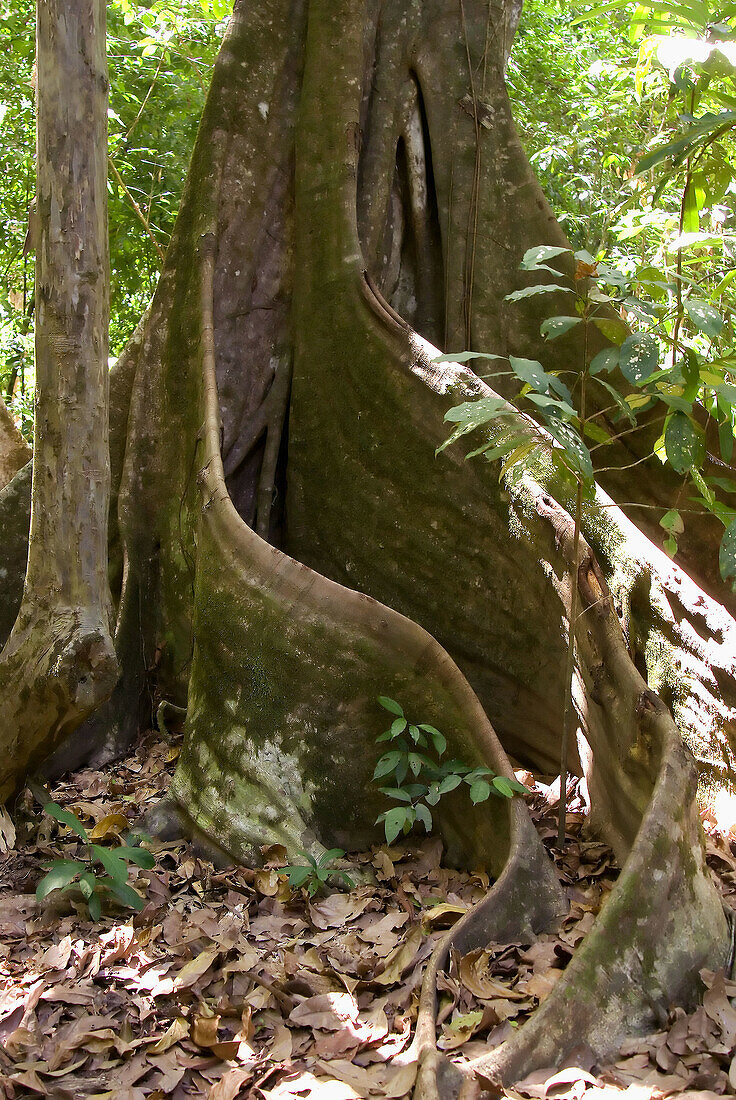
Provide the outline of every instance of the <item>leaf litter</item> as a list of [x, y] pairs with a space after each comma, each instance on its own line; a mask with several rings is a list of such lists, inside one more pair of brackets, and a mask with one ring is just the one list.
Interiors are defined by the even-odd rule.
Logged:
[[[288, 860], [279, 845], [263, 849], [264, 868], [216, 867], [186, 842], [151, 842], [156, 864], [150, 872], [133, 866], [131, 882], [147, 900], [135, 916], [121, 909], [90, 922], [82, 898], [56, 892], [39, 904], [33, 894], [45, 860], [77, 856], [78, 838], [24, 795], [2, 826], [4, 842], [0, 847], [0, 1094], [10, 1099], [42, 1096], [101, 1100], [234, 1099], [273, 1100], [342, 1100], [410, 1096], [416, 1073], [411, 1047], [423, 972], [434, 947], [451, 925], [485, 895], [490, 883], [484, 871], [465, 873], [442, 866], [442, 844], [436, 837], [350, 855], [350, 862], [370, 884], [313, 897], [290, 888], [281, 868]], [[570, 785], [565, 853], [554, 850], [558, 789], [519, 771], [518, 777], [532, 788], [528, 804], [570, 901], [570, 912], [558, 931], [524, 943], [491, 944], [462, 956], [454, 951], [438, 983], [437, 1044], [450, 1058], [464, 1062], [509, 1038], [552, 990], [614, 884], [618, 870], [611, 850], [585, 834], [584, 784]], [[506, 1092], [516, 1098], [625, 1096], [630, 1100], [676, 1095], [691, 1100], [736, 1093], [736, 982], [703, 971], [704, 1000], [692, 1013], [675, 1008], [655, 1033], [627, 1041], [611, 1066], [579, 1065], [540, 1071]], [[168, 788], [179, 749], [150, 733], [128, 759], [100, 770], [82, 770], [55, 785], [51, 797], [80, 818], [97, 843], [116, 842]], [[708, 860], [727, 905], [736, 908], [736, 840], [722, 834], [706, 816]]]

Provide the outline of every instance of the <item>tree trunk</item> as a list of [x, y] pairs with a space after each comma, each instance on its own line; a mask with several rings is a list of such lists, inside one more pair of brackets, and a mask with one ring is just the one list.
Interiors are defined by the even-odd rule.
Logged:
[[[435, 460], [449, 405], [493, 392], [464, 366], [432, 363], [439, 345], [536, 355], [539, 317], [517, 315], [505, 300], [525, 247], [564, 241], [514, 135], [502, 73], [518, 13], [514, 2], [490, 6], [480, 0], [245, 0], [237, 4], [214, 75], [174, 236], [151, 311], [115, 375], [113, 588], [118, 604], [116, 646], [123, 673], [106, 710], [104, 752], [114, 752], [136, 726], [142, 701], [164, 697], [187, 706], [186, 735], [167, 812], [231, 855], [257, 863], [265, 842], [318, 853], [334, 843], [347, 848], [380, 839], [373, 821], [383, 805], [371, 782], [381, 728], [374, 697], [387, 694], [446, 733], [451, 753], [510, 775], [505, 751], [548, 773], [559, 760], [565, 647], [573, 576], [585, 611], [573, 626], [577, 644], [574, 698], [580, 731], [571, 752], [588, 777], [594, 822], [626, 865], [596, 927], [540, 1012], [509, 1046], [475, 1066], [473, 1081], [509, 1081], [587, 1041], [599, 1055], [609, 1053], [628, 1026], [645, 1027], [657, 1005], [693, 997], [700, 967], [723, 965], [728, 953], [728, 925], [704, 864], [695, 803], [696, 772], [669, 713], [651, 688], [674, 692], [678, 653], [693, 664], [694, 701], [682, 699], [679, 717], [695, 729], [718, 711], [723, 745], [734, 705], [733, 622], [726, 610], [668, 563], [601, 494], [574, 561], [569, 518], [538, 477], [501, 485], [494, 464], [465, 462], [457, 448]], [[520, 800], [472, 806], [455, 791], [438, 805], [438, 825], [451, 861], [483, 861], [498, 879], [486, 900], [451, 935], [461, 949], [546, 928], [561, 912], [561, 895]], [[425, 1094], [449, 1096], [463, 1085], [433, 1052], [433, 985], [450, 940], [430, 966], [415, 1047]], [[684, 548], [712, 588], [707, 531]], [[659, 474], [647, 493], [667, 508], [668, 481]], [[611, 928], [620, 924], [618, 950], [611, 953]], [[510, 407], [504, 429], [520, 421]]]
[[23, 599], [13, 629], [0, 657], [0, 718], [4, 749], [0, 775], [0, 797], [7, 798], [28, 769], [41, 759], [109, 694], [118, 672], [110, 634], [111, 607], [107, 571], [107, 522], [109, 495], [107, 383], [108, 264], [106, 202], [106, 115], [105, 8], [102, 0], [39, 0], [37, 42], [38, 93], [37, 180], [38, 234], [36, 268], [36, 424], [29, 548]]

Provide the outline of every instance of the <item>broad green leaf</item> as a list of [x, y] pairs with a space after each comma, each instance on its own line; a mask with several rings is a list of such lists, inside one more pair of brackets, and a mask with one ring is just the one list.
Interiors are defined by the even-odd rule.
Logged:
[[685, 303], [685, 308], [691, 320], [696, 327], [711, 337], [717, 337], [723, 326], [723, 319], [718, 311], [711, 305], [705, 301], [694, 299], [688, 299]]
[[155, 864], [155, 858], [151, 852], [139, 846], [121, 846], [115, 849], [115, 854], [128, 861], [144, 869], [152, 869]]
[[584, 481], [593, 482], [593, 467], [590, 453], [580, 436], [571, 425], [563, 421], [551, 420], [548, 424], [548, 430], [562, 446], [567, 456], [572, 462], [575, 469], [579, 471]]
[[556, 374], [550, 372], [549, 379], [549, 384], [552, 391], [553, 391], [571, 406], [573, 405], [573, 399], [569, 389]]
[[701, 205], [698, 201], [698, 191], [692, 179], [686, 185], [682, 208], [683, 227], [684, 233], [691, 234], [697, 234], [699, 230], [699, 216]]
[[503, 464], [499, 472], [499, 481], [516, 466], [524, 463], [525, 459], [529, 458], [530, 454], [541, 446], [540, 440], [532, 439], [516, 448]]
[[492, 777], [495, 773], [489, 768], [484, 766], [480, 766], [468, 771], [463, 780], [471, 786], [478, 778], [483, 778], [488, 776]]
[[442, 733], [430, 725], [422, 724], [419, 728], [429, 734], [432, 739], [433, 744], [438, 756], [442, 756], [446, 750], [447, 746], [446, 739]]
[[[436, 449], [435, 457], [463, 436], [480, 428], [500, 417], [509, 414], [512, 410], [505, 400], [498, 398], [487, 398], [479, 401], [465, 403], [449, 410], [445, 415], [445, 420], [455, 421], [458, 425], [450, 436]], [[476, 453], [480, 453], [486, 448], [480, 448]]]
[[541, 325], [540, 330], [541, 335], [546, 339], [553, 340], [563, 335], [582, 321], [581, 317], [559, 316], [555, 316], [546, 319]]
[[417, 777], [422, 769], [423, 762], [420, 754], [410, 753], [408, 759], [410, 769], [414, 776]]
[[403, 717], [404, 715], [403, 709], [399, 703], [388, 697], [381, 696], [377, 698], [377, 702], [385, 709], [394, 714]]
[[676, 509], [671, 509], [664, 514], [659, 522], [660, 526], [665, 530], [674, 535], [681, 534], [684, 530], [684, 524], [680, 512]]
[[492, 782], [494, 788], [504, 797], [510, 798], [513, 797], [514, 791], [509, 779], [503, 776], [496, 776]]
[[489, 462], [494, 461], [513, 450], [517, 446], [528, 438], [528, 430], [521, 433], [515, 433], [510, 436], [500, 443], [491, 442], [476, 450], [469, 452], [466, 458], [471, 458], [482, 453]]
[[659, 366], [659, 347], [656, 339], [648, 333], [637, 332], [630, 335], [623, 342], [620, 349], [620, 369], [626, 379], [635, 385], [639, 385], [646, 381]]
[[603, 428], [594, 421], [588, 419], [583, 426], [583, 430], [585, 435], [592, 439], [597, 443], [604, 445], [610, 445], [613, 441], [611, 435]]
[[511, 779], [507, 779], [507, 781], [512, 790], [517, 792], [521, 794], [526, 794], [530, 793], [529, 788], [515, 778]]
[[540, 264], [546, 264], [547, 261], [563, 254], [570, 254], [571, 248], [557, 246], [541, 245], [529, 249], [525, 252], [520, 265], [520, 269], [525, 270], [533, 270]]
[[432, 359], [432, 363], [464, 363], [474, 359], [499, 360], [507, 358], [504, 356], [490, 353], [471, 351], [462, 351], [464, 352], [442, 354]]
[[344, 849], [334, 848], [329, 850], [328, 850], [322, 855], [318, 861], [318, 866], [322, 867], [326, 867], [334, 861], [334, 860], [343, 858], [345, 855]]
[[575, 260], [590, 267], [597, 267], [597, 259], [586, 249], [583, 249], [575, 251], [574, 256]]
[[415, 743], [420, 740], [420, 733], [418, 727], [414, 725], [409, 725], [408, 730], [410, 736]]
[[140, 912], [145, 907], [145, 901], [138, 892], [126, 882], [109, 877], [98, 880], [98, 885], [104, 886], [126, 906]]
[[599, 377], [597, 380], [600, 385], [603, 386], [614, 400], [619, 409], [627, 418], [633, 427], [636, 423], [636, 417], [631, 407], [626, 400], [615, 387], [609, 384]]
[[395, 769], [402, 759], [402, 753], [398, 751], [392, 751], [381, 757], [377, 763], [373, 775], [374, 779], [380, 778], [388, 774]]
[[629, 327], [621, 320], [614, 318], [599, 318], [597, 317], [592, 319], [593, 323], [606, 338], [614, 345], [620, 346], [630, 331]]
[[295, 888], [299, 888], [305, 883], [312, 873], [312, 868], [308, 866], [290, 865], [280, 868], [280, 872], [287, 874], [289, 885]]
[[63, 889], [70, 884], [77, 875], [85, 870], [86, 864], [80, 861], [59, 860], [54, 862], [49, 872], [39, 882], [36, 889], [36, 897], [39, 902], [55, 889]]
[[462, 777], [456, 773], [447, 776], [439, 783], [439, 794], [441, 795], [449, 792], [457, 788], [462, 782]]
[[424, 803], [419, 803], [415, 806], [416, 816], [417, 820], [423, 824], [427, 833], [431, 832], [433, 821], [431, 813], [428, 807]]
[[683, 397], [691, 403], [696, 399], [700, 389], [700, 381], [701, 363], [700, 358], [693, 349], [687, 348], [682, 363], [685, 386], [683, 392]]
[[44, 807], [44, 812], [67, 826], [80, 837], [83, 841], [88, 842], [88, 837], [86, 831], [79, 819], [76, 815], [53, 802], [49, 802]]
[[610, 12], [631, 7], [631, 0], [612, 0], [610, 2], [599, 5], [577, 17], [572, 22], [572, 26], [576, 26], [582, 23], [596, 20], [602, 15], [606, 15]]
[[589, 371], [593, 376], [604, 371], [609, 372], [615, 369], [619, 363], [620, 350], [617, 346], [612, 348], [604, 348], [593, 357], [590, 364]]
[[460, 425], [467, 431], [473, 430], [492, 421], [500, 412], [508, 412], [508, 404], [501, 398], [492, 397], [464, 403], [449, 409], [444, 416], [445, 421]]
[[734, 435], [731, 420], [720, 423], [718, 428], [719, 436], [719, 444], [722, 458], [726, 462], [730, 464], [732, 459], [734, 446]]
[[489, 783], [483, 779], [479, 779], [470, 786], [470, 797], [473, 804], [477, 804], [487, 800], [491, 792], [491, 787]]
[[102, 903], [99, 891], [96, 886], [88, 900], [88, 907], [90, 916], [93, 921], [97, 921], [100, 919], [102, 911]]
[[719, 554], [719, 565], [722, 578], [726, 581], [736, 579], [736, 518], [727, 526], [722, 539]]
[[705, 437], [702, 429], [684, 413], [679, 411], [673, 414], [668, 423], [665, 430], [665, 449], [668, 461], [678, 473], [686, 473], [692, 466], [701, 467], [704, 461], [706, 452]]
[[736, 121], [736, 111], [727, 110], [716, 114], [707, 112], [696, 121], [680, 138], [669, 142], [641, 158], [636, 167], [634, 174], [638, 175], [649, 170], [669, 158], [676, 164], [680, 162], [701, 142], [708, 136], [718, 129], [731, 127]]
[[555, 292], [574, 293], [570, 288], [557, 284], [537, 284], [515, 291], [507, 295], [505, 301], [518, 301], [536, 295]]
[[712, 507], [715, 503], [715, 495], [712, 489], [706, 484], [700, 471], [695, 465], [690, 470], [690, 475], [695, 483], [708, 507]]
[[406, 718], [401, 717], [394, 720], [389, 731], [392, 739], [401, 734], [407, 727], [408, 723]]
[[98, 859], [102, 864], [110, 878], [117, 883], [122, 883], [127, 881], [128, 873], [128, 866], [124, 859], [120, 858], [116, 851], [104, 848], [98, 845], [91, 845], [91, 851], [96, 859]]
[[392, 809], [387, 813], [384, 822], [384, 828], [386, 839], [389, 844], [393, 842], [399, 835], [402, 831], [409, 817], [408, 808], [401, 806]]
[[509, 362], [516, 376], [535, 390], [545, 393], [549, 390], [550, 377], [538, 361], [509, 356]]
[[575, 418], [577, 414], [574, 408], [566, 402], [556, 399], [546, 394], [542, 394], [531, 392], [525, 394], [527, 399], [537, 405], [549, 414], [548, 415], [560, 419], [567, 420]]
[[408, 790], [402, 787], [388, 788], [390, 787], [382, 787], [378, 789], [385, 795], [398, 801], [406, 804], [410, 804], [412, 800], [412, 796]]
[[86, 900], [90, 899], [97, 883], [97, 878], [93, 872], [86, 872], [80, 876], [78, 883], [81, 892]]

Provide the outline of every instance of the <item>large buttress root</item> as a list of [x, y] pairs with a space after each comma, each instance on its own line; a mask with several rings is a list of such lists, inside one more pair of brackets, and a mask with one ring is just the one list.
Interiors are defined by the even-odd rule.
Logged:
[[[553, 527], [570, 570], [558, 585], [561, 599], [569, 609], [571, 577], [578, 583], [581, 610], [576, 631], [577, 661], [576, 702], [580, 726], [581, 752], [597, 831], [609, 841], [623, 863], [622, 872], [593, 927], [557, 985], [526, 1025], [508, 1042], [451, 1074], [433, 1048], [434, 975], [428, 974], [420, 1011], [419, 1031], [426, 1034], [416, 1096], [426, 1100], [469, 1094], [473, 1082], [494, 1091], [539, 1068], [556, 1066], [569, 1055], [590, 1050], [599, 1060], [616, 1051], [627, 1033], [654, 1025], [672, 1004], [692, 1001], [700, 969], [724, 967], [729, 961], [732, 931], [706, 868], [696, 806], [697, 770], [665, 706], [644, 682], [631, 661], [607, 585], [590, 549], [583, 544], [574, 562], [572, 524], [568, 516], [529, 479], [524, 488], [535, 499], [536, 509]], [[459, 949], [465, 952], [488, 942], [484, 923], [476, 927], [472, 911], [465, 919]]]
[[[227, 851], [255, 861], [264, 842], [317, 851], [326, 843], [348, 847], [378, 836], [370, 781], [381, 727], [374, 696], [387, 693], [444, 731], [457, 754], [504, 772], [509, 766], [487, 717], [512, 753], [549, 772], [558, 760], [568, 576], [566, 518], [537, 488], [510, 494], [491, 465], [466, 463], [458, 450], [434, 461], [448, 405], [491, 392], [470, 370], [430, 362], [435, 352], [396, 311], [457, 346], [469, 335], [478, 347], [533, 353], [530, 339], [503, 305], [523, 249], [559, 235], [512, 132], [499, 71], [514, 17], [514, 4], [491, 9], [478, 1], [264, 0], [239, 4], [223, 45], [166, 266], [133, 362], [117, 501], [120, 548], [118, 650], [128, 680], [117, 692], [120, 729], [154, 677], [157, 691], [188, 706], [186, 737], [173, 789], [184, 817]], [[686, 795], [671, 800], [663, 827], [684, 838], [672, 861], [672, 919], [692, 931], [697, 957], [715, 963], [724, 957], [725, 925], [698, 855], [691, 774], [671, 722], [649, 699], [622, 642], [606, 646], [610, 602], [603, 627], [594, 622], [597, 664], [580, 626], [576, 702], [581, 731], [580, 749], [601, 827], [623, 853], [647, 836], [659, 790], [681, 777]], [[487, 900], [453, 931], [459, 945], [533, 932], [554, 918], [561, 899], [520, 801], [469, 809], [459, 794], [442, 799], [438, 823], [451, 859], [483, 859], [499, 877]], [[613, 998], [608, 1034], [621, 1033], [624, 1007], [643, 1023], [647, 997], [691, 995], [693, 982], [673, 983], [677, 940], [671, 955], [652, 963], [627, 1003]], [[477, 59], [486, 40], [494, 45], [484, 93], [495, 109], [479, 120], [477, 104], [467, 103], [467, 53]], [[648, 945], [645, 926], [630, 929], [609, 965], [615, 981]], [[627, 551], [613, 510], [600, 508], [609, 573]], [[274, 450], [293, 361], [286, 479]], [[433, 1080], [430, 981], [417, 1040]], [[650, 660], [639, 604], [623, 582], [618, 594]], [[481, 1066], [487, 1078], [519, 1074], [536, 1056], [525, 1047], [512, 1067]], [[705, 689], [728, 707], [732, 682], [725, 675]], [[250, 531], [243, 518], [282, 540], [288, 556]], [[682, 616], [672, 637], [685, 640], [694, 606]], [[546, 1055], [553, 1062], [568, 1040], [557, 1032]], [[423, 270], [439, 256], [444, 266], [439, 278]], [[614, 717], [633, 741], [617, 741]], [[432, 135], [442, 135], [454, 156], [445, 155]], [[601, 1046], [593, 1021], [587, 1035]], [[597, 985], [587, 1004], [607, 991]]]
[[[199, 478], [202, 502], [197, 543], [196, 637], [190, 682], [186, 740], [171, 792], [196, 826], [227, 851], [257, 862], [261, 843], [279, 842], [290, 851], [319, 851], [324, 843], [356, 844], [375, 836], [375, 817], [381, 802], [370, 794], [372, 768], [379, 750], [366, 735], [374, 723], [374, 695], [378, 684], [447, 729], [451, 751], [471, 760], [486, 761], [499, 773], [512, 774], [505, 756], [474, 694], [448, 655], [420, 627], [368, 597], [335, 584], [263, 542], [239, 517], [226, 490], [220, 452], [220, 416], [216, 382], [212, 300], [215, 234], [204, 238], [201, 359], [204, 424]], [[561, 893], [522, 802], [493, 801], [471, 810], [461, 797], [443, 801], [438, 819], [450, 860], [481, 861], [500, 874], [509, 861], [524, 867], [535, 885], [533, 902], [522, 889], [509, 898], [508, 925], [529, 932], [548, 926], [564, 911]]]
[[[543, 727], [541, 700], [560, 699], [561, 638], [553, 636], [569, 605], [568, 574], [579, 575], [583, 613], [578, 625], [576, 706], [579, 718], [581, 763], [588, 774], [594, 821], [622, 858], [632, 849], [618, 885], [597, 926], [539, 1015], [500, 1055], [477, 1067], [479, 1076], [509, 1080], [565, 1056], [573, 1045], [586, 1044], [602, 1055], [614, 1049], [627, 1028], [644, 1026], [652, 1017], [652, 1006], [692, 996], [700, 967], [725, 962], [729, 935], [722, 907], [705, 869], [695, 802], [696, 770], [667, 710], [649, 689], [631, 660], [603, 576], [590, 555], [571, 563], [570, 519], [533, 481], [509, 503], [483, 467], [474, 479], [465, 466], [432, 467], [432, 448], [442, 437], [441, 419], [450, 390], [457, 399], [473, 389], [473, 380], [447, 367], [432, 371], [426, 350], [361, 272], [355, 220], [357, 151], [350, 140], [361, 107], [351, 87], [362, 29], [351, 22], [348, 3], [312, 3], [297, 158], [296, 364], [291, 418], [288, 538], [295, 551], [325, 572], [342, 577], [434, 628], [464, 662], [513, 749], [543, 767], [557, 738]], [[504, 924], [505, 888], [498, 882], [484, 905], [456, 931], [466, 949], [488, 942], [489, 930]], [[342, 488], [318, 504], [313, 482], [315, 450], [334, 457], [334, 481]], [[516, 524], [516, 539], [508, 558], [498, 554], [500, 526], [505, 533]], [[459, 515], [473, 514], [471, 548], [457, 534]], [[473, 660], [468, 621], [484, 639], [483, 658]], [[667, 909], [669, 937], [662, 939], [657, 892]], [[443, 1064], [430, 1054], [423, 1089]], [[330, 392], [334, 414], [328, 424], [318, 415]], [[653, 867], [654, 889], [640, 889], [645, 867]], [[486, 550], [494, 572], [489, 577], [474, 552]], [[461, 623], [445, 612], [447, 599], [462, 610]], [[331, 309], [318, 309], [327, 283]], [[450, 1080], [445, 1077], [439, 1095], [448, 1095]], [[534, 636], [518, 637], [523, 623]]]

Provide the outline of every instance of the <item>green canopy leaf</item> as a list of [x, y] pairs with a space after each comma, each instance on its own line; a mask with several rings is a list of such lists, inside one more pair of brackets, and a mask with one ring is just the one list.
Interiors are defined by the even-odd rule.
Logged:
[[725, 581], [736, 579], [736, 520], [734, 518], [726, 528], [721, 543], [719, 554], [719, 564], [721, 575]]
[[719, 312], [711, 305], [704, 301], [696, 299], [688, 299], [685, 303], [685, 308], [691, 320], [696, 327], [710, 337], [717, 337], [722, 329], [724, 322]]
[[659, 363], [659, 349], [657, 341], [653, 336], [647, 333], [636, 332], [630, 335], [623, 342], [620, 349], [620, 367], [624, 376], [629, 382], [638, 385], [644, 382], [657, 370]]
[[564, 316], [556, 316], [545, 319], [540, 328], [540, 333], [545, 339], [552, 340], [567, 333], [572, 328], [581, 323], [582, 318], [578, 317]]
[[706, 453], [705, 436], [703, 430], [689, 418], [686, 413], [678, 411], [673, 414], [668, 423], [665, 432], [665, 449], [668, 461], [678, 473], [686, 473], [692, 466], [699, 467], [703, 465]]

